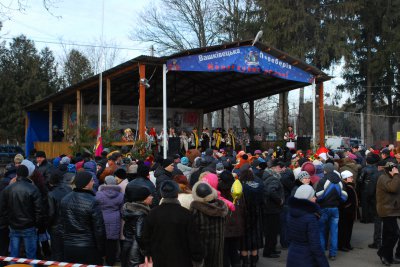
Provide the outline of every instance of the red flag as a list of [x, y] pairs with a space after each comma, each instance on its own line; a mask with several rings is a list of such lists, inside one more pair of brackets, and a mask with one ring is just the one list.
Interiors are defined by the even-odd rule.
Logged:
[[100, 133], [98, 133], [97, 138], [97, 140], [95, 150], [95, 156], [97, 157], [101, 157], [101, 154], [103, 150], [102, 138]]

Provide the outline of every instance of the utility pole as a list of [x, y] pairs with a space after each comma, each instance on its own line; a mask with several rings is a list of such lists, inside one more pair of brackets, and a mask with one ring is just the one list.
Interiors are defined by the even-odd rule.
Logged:
[[154, 47], [152, 44], [150, 47], [150, 56], [153, 57], [154, 57], [154, 51], [155, 53]]
[[364, 118], [363, 113], [362, 111], [360, 115], [361, 117], [360, 116], [361, 122], [361, 141], [362, 145], [365, 145], [364, 141], [365, 141], [364, 125]]

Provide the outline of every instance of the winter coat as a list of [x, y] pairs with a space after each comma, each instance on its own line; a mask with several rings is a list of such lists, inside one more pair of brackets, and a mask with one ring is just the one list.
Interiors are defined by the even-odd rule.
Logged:
[[340, 205], [340, 214], [342, 214], [348, 218], [348, 220], [353, 220], [353, 222], [356, 218], [358, 206], [358, 201], [357, 196], [354, 185], [353, 183], [348, 183], [343, 185], [348, 197], [346, 201]]
[[280, 180], [283, 186], [284, 194], [284, 200], [285, 198], [284, 204], [287, 205], [288, 200], [291, 195], [292, 190], [294, 186], [295, 180], [295, 178], [292, 170], [288, 169], [285, 170], [285, 171], [281, 173], [281, 178]]
[[44, 217], [42, 197], [38, 189], [29, 178], [17, 177], [16, 182], [5, 188], [2, 192], [2, 208], [0, 211], [0, 217], [5, 218], [5, 223], [11, 228], [17, 230], [21, 230], [29, 228], [42, 226]]
[[156, 170], [154, 174], [154, 175], [156, 179], [156, 190], [157, 198], [160, 199], [161, 199], [160, 192], [160, 187], [162, 183], [163, 182], [167, 180], [172, 180], [172, 173], [165, 170], [165, 169], [161, 167], [157, 169]]
[[283, 207], [284, 201], [284, 193], [283, 186], [280, 180], [280, 175], [272, 171], [273, 170], [266, 169], [262, 177], [264, 185], [264, 214], [276, 214], [280, 213]]
[[9, 184], [11, 180], [17, 176], [16, 174], [16, 170], [15, 166], [12, 166], [11, 168], [7, 170], [2, 179], [0, 179], [0, 192], [6, 188]]
[[195, 226], [190, 211], [182, 207], [176, 199], [165, 199], [161, 205], [152, 209], [146, 218], [143, 233], [143, 238], [145, 250], [145, 256], [151, 256], [155, 267], [192, 267], [194, 262], [202, 262], [205, 256], [198, 230]]
[[65, 233], [64, 234], [64, 245], [67, 247], [90, 247], [98, 250], [101, 255], [104, 255], [106, 235], [104, 223], [102, 214], [94, 193], [88, 190], [74, 188], [74, 190], [63, 198], [61, 202], [61, 217]]
[[318, 205], [308, 200], [291, 197], [288, 202], [289, 206], [289, 213], [287, 225], [287, 233], [288, 241], [290, 242], [287, 259], [287, 267], [328, 267], [329, 265], [323, 250], [321, 246], [318, 220], [320, 211]]
[[359, 173], [360, 168], [361, 170], [361, 165], [356, 163], [354, 160], [346, 159], [344, 159], [344, 165], [340, 167], [339, 172], [340, 170], [340, 173], [346, 170], [350, 171], [353, 174], [354, 180], [357, 180]]
[[368, 165], [362, 169], [359, 178], [357, 179], [358, 187], [359, 192], [363, 195], [361, 196], [367, 199], [373, 198], [374, 200], [376, 197], [376, 187], [378, 179], [380, 175], [379, 170], [378, 172], [377, 166], [373, 165]]
[[96, 200], [98, 201], [103, 217], [106, 233], [107, 239], [112, 240], [119, 240], [121, 229], [121, 211], [124, 201], [124, 195], [121, 191], [121, 188], [117, 185], [106, 185], [104, 184], [99, 187], [99, 190], [96, 195]]
[[242, 181], [243, 191], [243, 199], [245, 203], [244, 227], [244, 235], [242, 239], [242, 243], [241, 248], [243, 250], [250, 251], [259, 249], [263, 247], [263, 233], [262, 231], [263, 227], [262, 223], [264, 199], [264, 184], [261, 179], [254, 177], [254, 181]]
[[192, 168], [181, 163], [178, 163], [177, 166], [178, 169], [181, 170], [186, 177], [189, 177], [191, 173]]
[[64, 183], [61, 183], [51, 188], [50, 192], [48, 194], [48, 220], [47, 224], [50, 228], [52, 234], [56, 234], [61, 235], [64, 233], [61, 217], [61, 212], [60, 208], [61, 204], [61, 200], [68, 194], [72, 191], [71, 187]]
[[122, 211], [122, 217], [125, 222], [123, 230], [123, 233], [125, 237], [125, 243], [127, 243], [129, 247], [123, 249], [121, 253], [125, 253], [120, 257], [124, 259], [124, 265], [126, 264], [129, 266], [137, 266], [144, 262], [144, 257], [141, 252], [144, 248], [143, 239], [143, 235], [144, 221], [150, 210], [150, 208], [142, 203], [136, 202], [128, 202], [124, 204]]
[[53, 168], [52, 164], [45, 159], [37, 168], [38, 170], [43, 176], [45, 180], [46, 184], [47, 184], [50, 178], [52, 169]]
[[347, 193], [343, 189], [343, 184], [340, 178], [337, 174], [333, 172], [325, 174], [324, 178], [320, 180], [317, 186], [316, 194], [317, 200], [321, 208], [330, 208], [339, 207], [340, 203], [347, 201]]
[[224, 202], [218, 199], [212, 202], [207, 202], [193, 201], [191, 205], [190, 210], [194, 219], [194, 225], [199, 231], [203, 249], [205, 249], [204, 267], [223, 267], [223, 258], [224, 244], [224, 236], [225, 218], [228, 213], [228, 209]]
[[378, 178], [376, 192], [377, 210], [379, 217], [387, 217], [400, 216], [400, 175], [396, 174], [392, 177], [385, 173]]

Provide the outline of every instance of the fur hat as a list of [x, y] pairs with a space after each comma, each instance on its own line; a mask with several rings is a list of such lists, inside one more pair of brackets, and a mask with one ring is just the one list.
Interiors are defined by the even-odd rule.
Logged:
[[133, 164], [129, 166], [127, 172], [127, 173], [132, 174], [136, 174], [138, 171], [138, 166], [137, 164]]
[[121, 168], [120, 168], [116, 170], [115, 169], [114, 176], [116, 177], [123, 180], [124, 179], [125, 179], [127, 174], [125, 170]]
[[35, 155], [35, 157], [41, 157], [46, 158], [46, 155], [44, 151], [37, 151]]
[[167, 180], [161, 183], [160, 189], [161, 197], [164, 198], [177, 198], [178, 196], [179, 191], [179, 187], [177, 183], [175, 181], [169, 180]]
[[312, 186], [308, 185], [301, 185], [296, 191], [294, 197], [298, 199], [305, 199], [309, 200], [313, 197], [315, 196], [315, 192]]
[[21, 164], [21, 163], [24, 159], [23, 155], [19, 154], [15, 155], [14, 159], [14, 163], [17, 164]]
[[28, 169], [28, 173], [29, 171], [28, 175], [30, 177], [33, 173], [36, 167], [35, 166], [31, 161], [25, 159], [25, 161], [24, 159], [21, 163], [21, 165], [25, 165]]
[[135, 183], [130, 182], [126, 187], [125, 192], [125, 200], [128, 202], [143, 201], [150, 195], [151, 195], [150, 189], [146, 186]]
[[217, 199], [218, 195], [216, 190], [214, 189], [207, 183], [199, 181], [193, 187], [192, 192], [193, 198], [195, 201], [204, 202], [210, 202], [216, 199]]
[[79, 171], [75, 176], [74, 183], [77, 189], [81, 189], [88, 185], [92, 179], [92, 175], [88, 172], [84, 171]]

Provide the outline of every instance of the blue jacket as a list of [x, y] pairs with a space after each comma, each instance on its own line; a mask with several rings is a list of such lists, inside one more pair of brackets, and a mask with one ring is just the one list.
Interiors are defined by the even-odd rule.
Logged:
[[322, 178], [317, 185], [316, 193], [317, 201], [321, 208], [332, 208], [339, 207], [340, 204], [345, 202], [348, 197], [346, 191], [344, 191], [342, 182], [339, 176], [335, 172], [325, 173], [323, 180]]
[[320, 243], [320, 236], [318, 220], [319, 218], [320, 210], [317, 204], [307, 200], [290, 197], [288, 202], [289, 208], [289, 213], [287, 229], [288, 229], [288, 239], [290, 243], [287, 260], [287, 267], [327, 267], [329, 264]]

